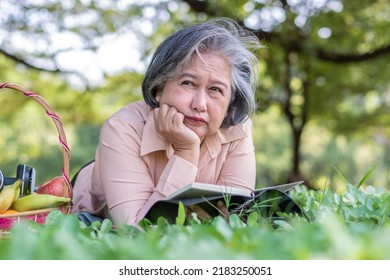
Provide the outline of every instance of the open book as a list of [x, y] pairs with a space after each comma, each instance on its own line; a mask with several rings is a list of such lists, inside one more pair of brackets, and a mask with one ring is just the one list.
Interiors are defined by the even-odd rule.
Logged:
[[245, 211], [250, 211], [254, 208], [259, 210], [263, 216], [271, 215], [277, 211], [288, 212], [292, 212], [304, 215], [299, 207], [288, 194], [291, 189], [303, 183], [302, 181], [292, 183], [261, 188], [253, 190], [241, 188], [201, 183], [192, 183], [176, 191], [169, 195], [164, 199], [156, 202], [151, 208], [145, 217], [152, 222], [156, 222], [159, 217], [164, 217], [170, 222], [174, 222], [177, 216], [178, 210], [178, 205], [180, 201], [186, 206], [193, 205], [198, 205], [212, 217], [216, 216], [220, 214], [216, 205], [219, 200], [223, 201], [231, 213], [245, 214]]

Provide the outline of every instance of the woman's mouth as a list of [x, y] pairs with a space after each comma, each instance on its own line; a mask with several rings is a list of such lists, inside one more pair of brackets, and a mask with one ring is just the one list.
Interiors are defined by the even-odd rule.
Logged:
[[206, 120], [202, 119], [204, 118], [195, 117], [191, 116], [192, 117], [185, 117], [185, 118], [188, 122], [190, 124], [196, 125], [200, 125], [207, 124]]

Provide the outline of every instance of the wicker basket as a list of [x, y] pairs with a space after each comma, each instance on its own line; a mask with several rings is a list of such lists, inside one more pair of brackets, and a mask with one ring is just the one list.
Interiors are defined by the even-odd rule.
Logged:
[[[69, 177], [70, 165], [70, 150], [68, 146], [66, 137], [60, 117], [56, 114], [46, 101], [46, 100], [36, 93], [30, 91], [16, 84], [8, 83], [0, 83], [0, 90], [7, 88], [23, 93], [27, 97], [31, 97], [45, 109], [47, 114], [53, 121], [57, 129], [59, 137], [59, 142], [62, 148], [63, 163], [62, 174], [65, 180], [68, 190], [69, 197], [72, 198], [72, 189]], [[71, 209], [71, 205], [65, 205], [58, 208], [53, 208], [22, 212], [11, 214], [0, 214], [0, 237], [8, 235], [13, 224], [21, 220], [31, 220], [40, 223], [44, 223], [48, 214], [52, 211], [58, 209], [64, 212], [69, 213]]]

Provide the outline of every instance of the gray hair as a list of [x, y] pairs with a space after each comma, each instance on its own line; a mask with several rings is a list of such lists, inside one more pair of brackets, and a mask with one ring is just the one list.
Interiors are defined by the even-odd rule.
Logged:
[[228, 61], [231, 66], [232, 72], [232, 95], [227, 115], [220, 127], [227, 127], [244, 122], [249, 116], [253, 114], [256, 108], [255, 93], [256, 68], [258, 61], [256, 57], [252, 52], [261, 46], [257, 37], [252, 33], [241, 28], [237, 23], [232, 20], [224, 18], [219, 18], [206, 22], [190, 25], [181, 29], [164, 40], [156, 50], [153, 56], [145, 75], [142, 85], [143, 96], [145, 101], [150, 107], [155, 108], [159, 106], [156, 97], [157, 92], [163, 89], [166, 83], [170, 80], [180, 75], [189, 64], [194, 53], [200, 56], [203, 53], [216, 53], [223, 56]]

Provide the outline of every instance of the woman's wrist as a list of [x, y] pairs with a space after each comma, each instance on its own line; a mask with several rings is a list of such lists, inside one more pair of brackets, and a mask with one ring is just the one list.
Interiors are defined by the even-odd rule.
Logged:
[[197, 147], [190, 149], [175, 149], [174, 155], [176, 155], [187, 161], [196, 166], [198, 165], [200, 150], [198, 145]]

